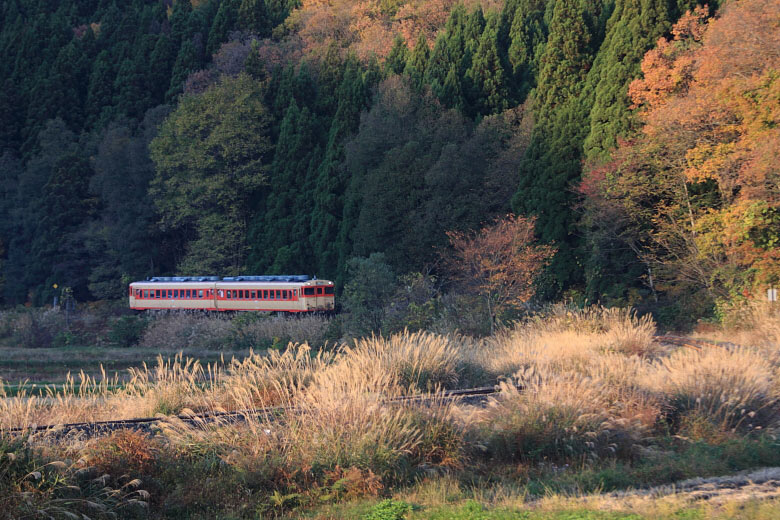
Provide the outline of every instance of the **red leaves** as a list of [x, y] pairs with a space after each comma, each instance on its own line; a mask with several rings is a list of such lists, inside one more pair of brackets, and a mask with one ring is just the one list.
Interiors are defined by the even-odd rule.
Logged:
[[510, 214], [484, 227], [477, 233], [447, 232], [454, 254], [445, 259], [458, 280], [462, 283], [465, 288], [489, 298], [491, 305], [498, 306], [526, 302], [533, 296], [534, 290], [533, 284], [537, 276], [555, 253], [555, 249], [547, 245], [537, 245], [534, 233], [534, 219]]

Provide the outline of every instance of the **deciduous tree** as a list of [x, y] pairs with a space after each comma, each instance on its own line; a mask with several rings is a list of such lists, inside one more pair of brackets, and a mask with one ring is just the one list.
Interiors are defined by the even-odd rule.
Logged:
[[477, 232], [469, 233], [452, 231], [448, 235], [452, 251], [446, 251], [444, 258], [462, 288], [478, 294], [484, 298], [491, 318], [491, 332], [497, 319], [507, 307], [526, 303], [534, 294], [534, 283], [537, 277], [556, 251], [552, 246], [538, 244], [534, 235], [534, 219], [521, 216], [508, 215], [487, 225]]

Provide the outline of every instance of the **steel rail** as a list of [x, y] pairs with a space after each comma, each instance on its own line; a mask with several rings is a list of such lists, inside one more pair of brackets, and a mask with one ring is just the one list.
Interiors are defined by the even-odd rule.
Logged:
[[[213, 411], [191, 414], [179, 414], [175, 416], [164, 416], [100, 421], [57, 424], [23, 427], [16, 427], [5, 430], [11, 434], [31, 434], [44, 432], [51, 433], [61, 436], [73, 431], [79, 431], [87, 433], [107, 433], [121, 429], [148, 430], [153, 424], [170, 420], [174, 418], [182, 422], [192, 425], [198, 425], [219, 422], [242, 422], [248, 417], [272, 416], [287, 412], [296, 411], [296, 406], [277, 406], [252, 409], [247, 409], [227, 411]], [[454, 390], [448, 390], [436, 393], [407, 395], [383, 399], [385, 404], [397, 404], [411, 402], [423, 402], [437, 399], [448, 400], [486, 396], [500, 392], [496, 386]]]

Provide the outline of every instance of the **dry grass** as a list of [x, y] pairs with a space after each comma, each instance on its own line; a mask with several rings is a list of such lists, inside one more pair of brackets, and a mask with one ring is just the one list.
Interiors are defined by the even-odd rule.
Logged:
[[752, 301], [745, 303], [735, 303], [724, 307], [723, 312], [722, 323], [720, 327], [714, 326], [707, 331], [706, 336], [709, 339], [742, 345], [759, 347], [769, 350], [777, 359], [780, 348], [780, 304], [761, 301]]
[[694, 413], [710, 422], [721, 431], [749, 431], [774, 425], [778, 417], [777, 405], [778, 399], [776, 375], [766, 358], [748, 349], [725, 349], [711, 348], [700, 351], [682, 350], [656, 362], [642, 375], [642, 384], [663, 397], [676, 414], [684, 415]]
[[[241, 424], [216, 423], [187, 425], [172, 415], [162, 424], [163, 434], [149, 441], [132, 435], [69, 445], [70, 457], [86, 456], [89, 464], [109, 470], [124, 467], [161, 478], [196, 479], [189, 473], [212, 472], [203, 494], [188, 484], [175, 500], [190, 505], [219, 500], [220, 493], [252, 489], [277, 493], [258, 506], [258, 516], [279, 514], [298, 501], [375, 495], [395, 484], [417, 476], [457, 471], [471, 464], [510, 463], [526, 467], [553, 462], [585, 464], [600, 457], [630, 461], [654, 435], [679, 434], [675, 443], [684, 437], [719, 441], [720, 436], [745, 436], [776, 426], [780, 389], [776, 350], [769, 347], [664, 351], [652, 343], [653, 322], [627, 311], [594, 307], [578, 311], [557, 306], [547, 315], [522, 322], [484, 341], [422, 332], [361, 339], [328, 351], [311, 349], [308, 344], [290, 343], [286, 349], [206, 366], [180, 355], [130, 372], [129, 383], [115, 389], [116, 380], [107, 377], [70, 379], [66, 389], [39, 396], [23, 391], [16, 397], [0, 397], [0, 427], [231, 409], [254, 410], [276, 405], [293, 407], [295, 414], [249, 414]], [[464, 367], [487, 374], [502, 390], [482, 409], [445, 401], [391, 403], [385, 398], [472, 384]]]
[[457, 335], [447, 336], [420, 331], [413, 333], [405, 331], [389, 338], [375, 337], [356, 340], [353, 345], [343, 347], [334, 370], [349, 373], [365, 373], [378, 372], [390, 374], [398, 384], [413, 392], [420, 391], [429, 391], [441, 387], [454, 387], [458, 381], [457, 364], [463, 353], [468, 347], [468, 340]]
[[474, 425], [479, 437], [485, 438], [492, 457], [501, 460], [562, 460], [582, 454], [597, 457], [605, 455], [627, 454], [634, 444], [646, 437], [648, 429], [642, 417], [631, 415], [632, 409], [618, 406], [611, 397], [604, 382], [573, 373], [554, 375], [541, 375], [530, 370], [520, 374], [516, 382], [524, 387], [521, 392], [515, 384], [501, 383], [501, 394], [490, 399], [488, 407], [478, 415]]

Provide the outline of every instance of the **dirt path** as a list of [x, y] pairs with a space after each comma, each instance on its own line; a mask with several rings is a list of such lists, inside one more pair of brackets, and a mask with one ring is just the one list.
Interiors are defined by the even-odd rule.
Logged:
[[[741, 472], [730, 476], [691, 479], [665, 486], [660, 486], [648, 489], [622, 493], [625, 496], [644, 496], [653, 498], [671, 495], [675, 495], [679, 498], [695, 501], [704, 500], [714, 503], [729, 502], [756, 499], [780, 498], [780, 468], [776, 467]], [[613, 496], [620, 497], [619, 493], [613, 493]]]

